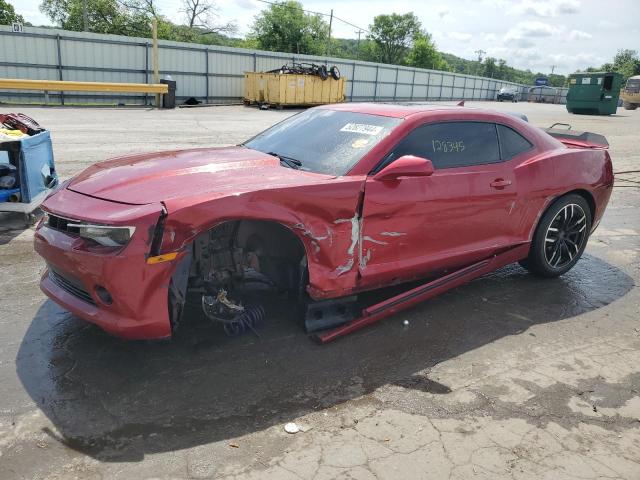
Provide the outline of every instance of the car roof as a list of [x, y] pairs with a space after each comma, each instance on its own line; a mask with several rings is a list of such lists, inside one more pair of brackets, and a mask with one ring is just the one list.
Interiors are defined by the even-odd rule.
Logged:
[[406, 118], [416, 114], [433, 113], [447, 111], [457, 111], [462, 117], [466, 114], [488, 114], [502, 116], [510, 115], [495, 110], [481, 109], [463, 106], [453, 105], [422, 104], [408, 103], [342, 103], [321, 106], [316, 108], [367, 114], [391, 117], [396, 118]]
[[341, 104], [334, 104], [326, 105], [316, 108], [367, 114], [399, 118], [405, 118], [414, 114], [432, 111], [436, 111], [456, 109], [461, 107], [445, 105], [419, 104], [385, 103], [343, 103]]

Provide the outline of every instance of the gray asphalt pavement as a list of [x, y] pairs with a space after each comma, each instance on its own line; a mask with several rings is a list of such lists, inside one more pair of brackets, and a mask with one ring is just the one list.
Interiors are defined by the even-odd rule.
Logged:
[[[545, 126], [561, 121], [608, 137], [615, 171], [619, 173], [608, 210], [578, 266], [560, 279], [544, 280], [530, 276], [520, 266], [509, 266], [332, 344], [322, 347], [309, 340], [286, 307], [271, 316], [258, 337], [247, 335], [231, 339], [190, 310], [187, 324], [170, 343], [130, 342], [116, 339], [77, 319], [44, 297], [37, 285], [44, 264], [32, 249], [33, 229], [23, 229], [21, 217], [0, 214], [0, 479], [188, 479], [197, 478], [250, 479], [640, 479], [640, 213], [640, 112], [619, 111], [615, 117], [570, 116], [563, 106], [467, 102], [467, 106], [481, 106], [525, 112], [534, 125]], [[10, 108], [1, 106], [0, 111], [23, 111], [51, 130], [58, 169], [64, 179], [99, 160], [130, 152], [236, 144], [294, 111], [263, 111], [242, 107], [218, 107], [161, 111], [134, 109]], [[284, 432], [284, 423], [295, 421], [303, 431], [293, 435]]]

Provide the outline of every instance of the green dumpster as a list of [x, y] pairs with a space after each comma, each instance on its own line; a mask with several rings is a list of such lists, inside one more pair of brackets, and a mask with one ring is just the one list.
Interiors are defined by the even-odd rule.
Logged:
[[616, 112], [622, 81], [622, 75], [614, 72], [588, 72], [586, 73], [577, 73], [569, 76], [569, 89], [567, 96], [566, 108], [570, 113], [594, 115], [608, 115]]

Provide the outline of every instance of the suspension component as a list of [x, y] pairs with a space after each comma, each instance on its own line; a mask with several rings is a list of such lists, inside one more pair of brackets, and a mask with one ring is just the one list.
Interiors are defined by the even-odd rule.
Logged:
[[220, 289], [216, 296], [204, 294], [201, 301], [203, 311], [206, 317], [215, 322], [222, 324], [226, 335], [229, 336], [237, 336], [250, 330], [258, 336], [256, 329], [264, 321], [266, 314], [264, 307], [260, 305], [243, 306], [235, 303], [227, 297], [227, 293], [225, 289]]
[[256, 330], [256, 328], [264, 322], [266, 315], [264, 307], [260, 305], [255, 306], [247, 306], [243, 312], [237, 315], [229, 322], [224, 322], [224, 330], [227, 336], [231, 337], [240, 335], [250, 330], [257, 336], [260, 336]]

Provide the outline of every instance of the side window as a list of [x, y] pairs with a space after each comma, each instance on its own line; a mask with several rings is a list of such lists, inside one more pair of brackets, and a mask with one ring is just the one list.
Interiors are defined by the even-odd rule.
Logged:
[[533, 146], [529, 141], [511, 128], [501, 125], [497, 125], [500, 145], [501, 156], [502, 160], [508, 160], [532, 148]]
[[442, 123], [423, 125], [414, 130], [398, 144], [385, 163], [386, 164], [404, 155], [414, 155], [430, 159], [436, 169], [440, 169], [483, 164], [500, 162], [500, 155], [496, 127], [494, 123], [472, 122], [446, 122]]

